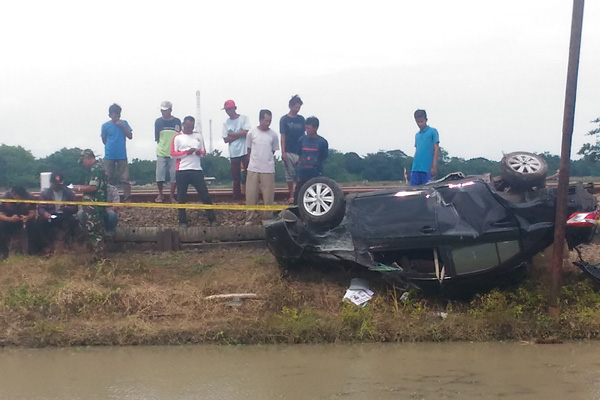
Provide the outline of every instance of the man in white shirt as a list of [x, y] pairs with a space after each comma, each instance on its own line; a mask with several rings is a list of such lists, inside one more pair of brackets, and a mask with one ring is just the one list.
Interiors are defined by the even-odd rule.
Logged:
[[[202, 135], [198, 132], [194, 132], [195, 120], [193, 116], [186, 116], [182, 124], [183, 130], [178, 134], [174, 136], [171, 146], [170, 156], [176, 159], [176, 172], [177, 194], [178, 203], [182, 204], [186, 203], [187, 197], [187, 191], [190, 184], [194, 187], [204, 204], [212, 204], [204, 178], [204, 174], [201, 165], [201, 158], [206, 152]], [[179, 227], [183, 228], [187, 228], [187, 219], [186, 210], [182, 208], [178, 210]], [[218, 224], [213, 210], [207, 209], [205, 212], [211, 226], [217, 226]]]
[[[246, 136], [247, 151], [249, 160], [246, 187], [246, 205], [256, 205], [258, 201], [259, 189], [265, 205], [270, 205], [274, 203], [274, 191], [275, 171], [274, 152], [279, 150], [279, 138], [277, 133], [270, 128], [272, 117], [271, 111], [262, 109], [259, 114], [259, 126], [251, 129]], [[246, 221], [246, 225], [251, 225], [256, 212], [252, 210], [247, 212]], [[263, 220], [267, 220], [272, 216], [272, 212], [266, 211], [263, 214]]]
[[246, 136], [250, 128], [250, 124], [249, 120], [246, 116], [238, 114], [236, 105], [233, 100], [227, 100], [224, 104], [223, 111], [224, 109], [229, 117], [225, 122], [224, 121], [222, 135], [224, 142], [229, 145], [230, 161], [230, 171], [232, 179], [233, 193], [232, 199], [235, 201], [243, 199], [242, 190], [242, 186], [245, 182], [242, 176], [242, 170], [247, 170], [247, 156]]

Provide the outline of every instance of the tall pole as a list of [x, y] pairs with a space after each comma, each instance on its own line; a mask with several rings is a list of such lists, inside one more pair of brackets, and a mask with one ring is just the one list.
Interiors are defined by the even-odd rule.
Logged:
[[562, 270], [567, 214], [567, 202], [570, 171], [570, 159], [574, 119], [578, 75], [584, 4], [584, 0], [573, 0], [573, 8], [566, 89], [563, 119], [561, 157], [559, 170], [558, 189], [556, 204], [554, 242], [551, 267], [552, 273], [552, 282], [549, 302], [550, 306], [550, 313], [555, 315], [559, 314], [559, 296], [562, 283]]
[[213, 143], [212, 126], [212, 119], [209, 119], [209, 145], [211, 155], [213, 151]]
[[198, 89], [196, 92], [196, 121], [195, 128], [196, 132], [201, 133], [202, 133], [201, 111], [200, 100], [200, 92]]

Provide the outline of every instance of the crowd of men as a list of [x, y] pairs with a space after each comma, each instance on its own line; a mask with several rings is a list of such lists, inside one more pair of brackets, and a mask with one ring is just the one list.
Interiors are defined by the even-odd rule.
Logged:
[[[222, 136], [224, 143], [228, 144], [233, 201], [253, 205], [257, 204], [261, 195], [263, 204], [270, 205], [274, 203], [275, 176], [275, 152], [281, 149], [285, 165], [285, 172], [289, 193], [288, 203], [293, 204], [300, 186], [309, 179], [322, 174], [322, 166], [328, 154], [328, 141], [318, 135], [319, 121], [316, 117], [305, 118], [298, 114], [303, 103], [299, 95], [294, 95], [289, 102], [290, 111], [280, 119], [279, 134], [270, 127], [272, 122], [272, 112], [267, 109], [260, 110], [258, 115], [259, 125], [252, 127], [248, 116], [237, 113], [237, 106], [234, 100], [225, 100], [223, 108], [228, 117], [223, 124]], [[171, 190], [170, 201], [184, 204], [187, 200], [187, 191], [190, 184], [195, 188], [203, 203], [212, 204], [204, 179], [201, 158], [206, 152], [202, 135], [194, 130], [194, 118], [190, 116], [185, 117], [182, 124], [179, 118], [172, 115], [172, 102], [164, 101], [160, 107], [162, 116], [155, 121], [155, 139], [157, 146], [156, 180], [159, 193], [155, 202], [165, 202], [164, 185], [169, 181]], [[248, 210], [245, 225], [259, 224], [259, 218], [255, 211]], [[179, 227], [187, 227], [186, 209], [179, 209]], [[211, 226], [218, 226], [214, 212], [208, 209], [205, 214]], [[272, 218], [272, 213], [265, 210], [260, 217], [263, 221]], [[170, 144], [170, 151], [165, 150]]]
[[[51, 255], [58, 244], [75, 235], [78, 229], [85, 231], [94, 252], [100, 255], [104, 253], [104, 238], [113, 234], [118, 221], [118, 207], [96, 206], [95, 202], [120, 203], [117, 185], [123, 190], [123, 202], [129, 202], [131, 197], [126, 142], [133, 138], [133, 130], [127, 121], [121, 119], [122, 107], [113, 103], [109, 108], [109, 120], [101, 126], [101, 136], [105, 152], [103, 160], [98, 160], [91, 149], [83, 150], [79, 162], [88, 171], [85, 184], [73, 186], [72, 190], [64, 185], [63, 175], [59, 172], [52, 172], [50, 187], [41, 192], [40, 200], [74, 202], [76, 193], [83, 195], [81, 209], [75, 204], [33, 204], [26, 200], [34, 200], [24, 187], [15, 186], [2, 197], [16, 202], [0, 202], [0, 259], [7, 259], [10, 238], [24, 231], [28, 243], [26, 251], [30, 254]], [[258, 204], [260, 194], [265, 205], [274, 204], [275, 174], [275, 152], [280, 150], [284, 164], [289, 204], [297, 204], [299, 190], [311, 178], [322, 175], [329, 148], [327, 140], [318, 134], [319, 120], [313, 116], [306, 119], [299, 113], [304, 101], [296, 94], [288, 101], [289, 112], [279, 119], [279, 134], [271, 128], [272, 112], [266, 108], [259, 111], [259, 126], [252, 127], [247, 116], [238, 113], [234, 100], [225, 100], [223, 108], [228, 117], [223, 125], [222, 136], [229, 149], [233, 201], [249, 205]], [[206, 151], [202, 134], [194, 130], [195, 118], [187, 115], [183, 121], [172, 115], [173, 107], [171, 102], [165, 101], [160, 104], [161, 116], [155, 122], [157, 196], [155, 202], [165, 202], [164, 185], [170, 183], [169, 202], [186, 204], [189, 185], [193, 186], [203, 203], [212, 204], [206, 184], [201, 160]], [[420, 131], [415, 134], [415, 155], [410, 178], [411, 185], [425, 184], [436, 174], [439, 151], [439, 136], [437, 130], [428, 126], [426, 111], [419, 109], [413, 114]], [[186, 228], [188, 223], [185, 207], [178, 210], [179, 227]], [[259, 224], [256, 211], [248, 210], [245, 225]], [[210, 226], [219, 226], [214, 210], [205, 211]], [[262, 221], [272, 218], [272, 213], [266, 211], [261, 214]]]

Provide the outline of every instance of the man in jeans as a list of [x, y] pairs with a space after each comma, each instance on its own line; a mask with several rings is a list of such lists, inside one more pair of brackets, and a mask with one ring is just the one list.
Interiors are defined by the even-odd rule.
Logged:
[[127, 121], [120, 119], [122, 108], [117, 104], [112, 104], [109, 108], [109, 114], [110, 120], [102, 125], [101, 136], [103, 142], [105, 146], [104, 163], [105, 171], [110, 183], [116, 186], [117, 184], [114, 179], [115, 171], [118, 173], [120, 183], [123, 187], [124, 197], [123, 202], [129, 202], [131, 194], [131, 184], [129, 180], [129, 175], [126, 148], [126, 139], [132, 139], [132, 130]]
[[236, 105], [233, 100], [227, 100], [224, 104], [223, 108], [229, 117], [223, 125], [222, 135], [224, 142], [228, 144], [230, 156], [230, 170], [233, 183], [233, 201], [243, 200], [241, 185], [246, 183], [242, 181], [242, 170], [247, 170], [247, 155], [246, 136], [251, 127], [248, 119], [246, 116], [238, 114]]
[[415, 153], [411, 170], [410, 185], [413, 186], [425, 184], [431, 180], [437, 173], [437, 164], [439, 156], [439, 134], [437, 129], [430, 127], [427, 123], [428, 120], [426, 110], [419, 109], [414, 112], [415, 121], [419, 128], [419, 132], [415, 133]]
[[[204, 174], [201, 165], [201, 156], [206, 154], [203, 138], [201, 134], [194, 131], [195, 121], [194, 117], [190, 116], [186, 116], [182, 124], [183, 130], [173, 138], [170, 155], [177, 160], [176, 165], [177, 198], [179, 204], [185, 204], [187, 199], [187, 192], [190, 184], [195, 188], [203, 203], [208, 204], [212, 203], [204, 178]], [[187, 227], [187, 217], [185, 208], [180, 208], [178, 212], [179, 225], [182, 229]], [[205, 213], [211, 226], [218, 226], [214, 211], [208, 208]]]

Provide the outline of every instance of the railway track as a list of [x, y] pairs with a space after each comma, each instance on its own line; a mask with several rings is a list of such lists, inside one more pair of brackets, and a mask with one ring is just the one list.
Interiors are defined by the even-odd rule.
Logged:
[[[229, 188], [211, 188], [209, 185], [209, 192], [213, 201], [213, 202], [226, 203], [232, 203], [232, 190]], [[149, 189], [145, 190], [132, 190], [132, 202], [138, 202], [142, 203], [147, 202], [154, 202], [158, 194], [158, 191], [153, 189]], [[390, 185], [388, 186], [346, 186], [342, 187], [344, 194], [355, 193], [362, 193], [385, 189], [392, 189], [399, 186]], [[275, 188], [275, 201], [285, 201], [288, 196], [287, 188]], [[197, 201], [197, 195], [195, 191], [188, 191], [188, 201]], [[548, 187], [557, 186], [557, 182], [547, 182]], [[166, 201], [168, 201], [168, 194], [166, 194]]]
[[[131, 196], [132, 202], [137, 202], [141, 203], [148, 202], [154, 202], [158, 194], [158, 190], [147, 189], [149, 190], [133, 190]], [[232, 189], [214, 188], [209, 188], [209, 193], [213, 201], [213, 202], [226, 203], [232, 202]], [[344, 194], [360, 192], [369, 192], [375, 190], [388, 188], [393, 188], [393, 186], [351, 186], [349, 187], [343, 187]], [[275, 188], [275, 201], [285, 201], [288, 196], [287, 188]], [[197, 196], [196, 191], [188, 191], [188, 201], [195, 201]], [[165, 194], [166, 198], [165, 200], [169, 202], [168, 194]]]

